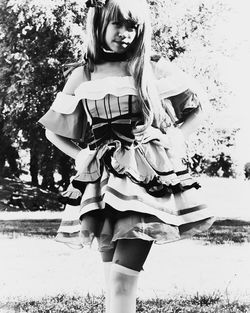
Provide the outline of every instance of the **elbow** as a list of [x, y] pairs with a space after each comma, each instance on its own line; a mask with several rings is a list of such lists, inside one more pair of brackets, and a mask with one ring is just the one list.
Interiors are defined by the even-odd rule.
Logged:
[[199, 128], [200, 128], [205, 121], [206, 116], [203, 110], [202, 111], [200, 107], [194, 114], [193, 119], [194, 127], [198, 129]]
[[201, 110], [198, 111], [193, 114], [194, 115], [189, 116], [181, 126], [180, 128], [182, 129], [185, 139], [188, 140], [191, 135], [196, 133], [200, 127], [204, 124], [205, 120], [205, 116]]

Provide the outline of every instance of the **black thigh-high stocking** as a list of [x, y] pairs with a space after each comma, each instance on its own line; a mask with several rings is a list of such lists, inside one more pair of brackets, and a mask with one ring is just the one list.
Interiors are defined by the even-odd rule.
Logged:
[[136, 271], [141, 271], [151, 248], [153, 242], [139, 239], [121, 239], [123, 240], [118, 240], [116, 246], [112, 260], [112, 263], [117, 264]]

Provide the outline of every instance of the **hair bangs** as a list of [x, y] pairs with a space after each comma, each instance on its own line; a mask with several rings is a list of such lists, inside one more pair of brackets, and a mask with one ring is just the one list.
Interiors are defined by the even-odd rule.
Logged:
[[110, 21], [112, 20], [117, 21], [126, 21], [131, 22], [139, 27], [145, 24], [145, 19], [147, 15], [146, 8], [144, 9], [142, 8], [146, 6], [144, 6], [142, 1], [138, 0], [110, 0], [108, 3], [107, 10], [107, 14], [106, 18]]

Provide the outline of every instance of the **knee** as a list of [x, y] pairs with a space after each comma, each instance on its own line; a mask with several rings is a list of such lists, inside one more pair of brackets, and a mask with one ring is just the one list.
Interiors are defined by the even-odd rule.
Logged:
[[135, 279], [132, 278], [134, 277], [128, 276], [126, 275], [121, 273], [111, 272], [111, 285], [110, 287], [114, 294], [119, 295], [127, 295], [131, 293], [135, 288], [136, 287], [136, 283]]
[[[111, 271], [110, 276], [111, 282], [110, 280], [111, 285], [110, 285], [112, 292], [116, 295], [128, 295], [134, 292], [137, 286], [138, 275], [134, 273], [132, 274], [134, 275], [130, 275], [126, 273], [118, 271], [115, 267], [111, 267]], [[138, 273], [139, 274], [140, 273], [126, 268], [123, 268], [129, 271]]]

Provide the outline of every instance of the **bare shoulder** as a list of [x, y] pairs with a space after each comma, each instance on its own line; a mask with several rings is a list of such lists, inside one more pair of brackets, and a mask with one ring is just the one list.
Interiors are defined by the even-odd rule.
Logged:
[[74, 95], [75, 91], [79, 85], [83, 82], [87, 81], [87, 78], [84, 70], [84, 66], [79, 66], [73, 70], [66, 83], [63, 89], [63, 92], [67, 94]]

